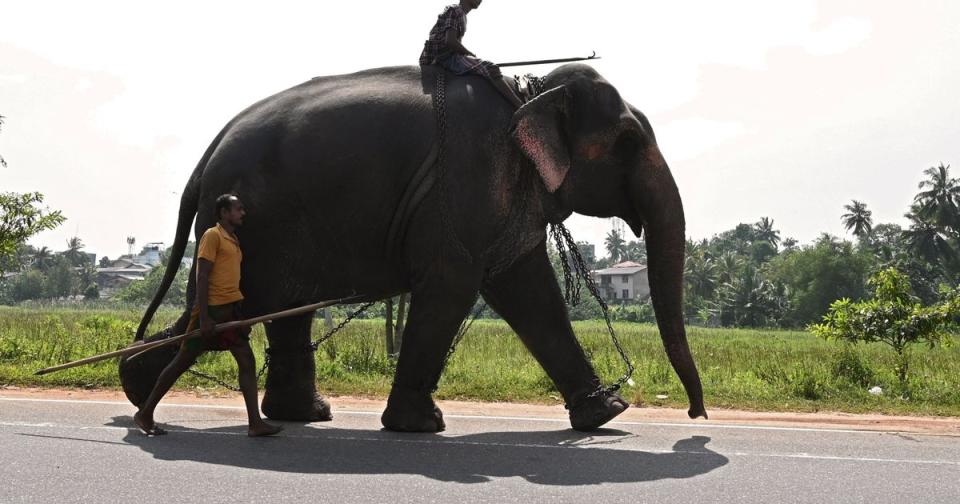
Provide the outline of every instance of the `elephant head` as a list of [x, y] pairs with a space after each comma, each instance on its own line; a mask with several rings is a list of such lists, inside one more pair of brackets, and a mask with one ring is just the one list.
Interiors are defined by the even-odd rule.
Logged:
[[546, 218], [552, 222], [563, 221], [571, 212], [600, 217], [621, 217], [639, 238], [645, 229], [651, 297], [663, 343], [668, 357], [684, 386], [690, 403], [689, 417], [707, 416], [703, 403], [701, 382], [687, 342], [682, 314], [683, 270], [685, 255], [685, 221], [680, 195], [668, 166], [658, 148], [654, 134], [646, 118], [623, 100], [617, 90], [587, 65], [565, 65], [545, 77], [545, 92], [525, 105], [514, 114], [511, 134], [517, 146], [535, 166], [545, 186], [548, 206], [554, 208]]

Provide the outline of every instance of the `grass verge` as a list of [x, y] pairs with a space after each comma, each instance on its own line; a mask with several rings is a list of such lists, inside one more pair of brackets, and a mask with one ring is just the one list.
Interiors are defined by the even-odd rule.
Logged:
[[[882, 345], [850, 345], [822, 341], [803, 331], [689, 328], [687, 334], [703, 380], [707, 407], [775, 411], [831, 411], [960, 416], [960, 346], [937, 349], [917, 348], [911, 357], [911, 377], [907, 391], [897, 387], [894, 353]], [[0, 307], [0, 385], [106, 388], [120, 387], [114, 360], [39, 377], [32, 374], [37, 369], [120, 348], [132, 340], [141, 312], [133, 310], [32, 309]], [[435, 396], [447, 399], [556, 403], [563, 402], [549, 379], [503, 321], [477, 320], [450, 361]], [[385, 353], [383, 320], [357, 320], [320, 348], [316, 358], [319, 389], [326, 394], [384, 397], [388, 394], [395, 364]], [[621, 394], [634, 404], [686, 408], [685, 394], [664, 353], [655, 325], [622, 323], [614, 326], [635, 366], [634, 385], [625, 387]], [[574, 322], [575, 332], [602, 379], [609, 384], [625, 370], [601, 322]], [[233, 382], [236, 367], [227, 352], [202, 356], [199, 369]], [[261, 326], [253, 331], [252, 345], [260, 363], [266, 341]], [[188, 374], [177, 383], [180, 390], [213, 386]], [[176, 310], [164, 309], [159, 312], [153, 327], [163, 327], [178, 317]], [[321, 321], [314, 325], [314, 337], [319, 337], [323, 329]], [[872, 395], [867, 390], [878, 385], [884, 394]]]

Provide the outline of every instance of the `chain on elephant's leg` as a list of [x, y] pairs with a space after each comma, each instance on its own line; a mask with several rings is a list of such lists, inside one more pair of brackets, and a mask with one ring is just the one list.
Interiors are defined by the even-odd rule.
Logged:
[[316, 378], [315, 355], [310, 346], [310, 328], [313, 318], [311, 313], [304, 316], [275, 321], [265, 326], [270, 345], [270, 363], [267, 373], [264, 398], [260, 409], [269, 419], [295, 421], [326, 421], [332, 419], [330, 407], [326, 400], [316, 391]]

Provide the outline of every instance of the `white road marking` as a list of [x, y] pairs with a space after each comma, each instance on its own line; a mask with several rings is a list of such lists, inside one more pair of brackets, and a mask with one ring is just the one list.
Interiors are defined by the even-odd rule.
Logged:
[[[698, 423], [623, 421], [614, 420], [605, 425], [642, 426], [706, 429], [775, 431], [862, 434], [871, 434], [890, 433], [899, 431], [890, 431], [859, 429], [845, 429], [802, 427], [790, 427], [726, 424], [712, 424], [702, 420]], [[444, 418], [515, 421], [569, 424], [569, 419], [511, 416], [444, 414]], [[75, 404], [90, 404], [120, 406], [132, 406], [129, 402], [117, 401], [61, 399], [19, 398], [0, 396], [0, 401], [15, 402], [29, 402]], [[237, 406], [192, 404], [160, 403], [159, 408], [174, 408], [228, 410], [245, 411], [245, 407]], [[337, 414], [361, 416], [379, 416], [381, 412], [332, 409], [333, 413]], [[914, 435], [927, 435], [920, 433], [914, 433]]]
[[[666, 454], [702, 455], [718, 457], [771, 458], [850, 462], [960, 466], [960, 461], [912, 459], [900, 459], [869, 457], [854, 457], [823, 455], [804, 453], [766, 453], [740, 452], [724, 453], [708, 451], [667, 450], [657, 449], [634, 448], [629, 451], [642, 451], [647, 453]], [[554, 445], [542, 444], [486, 442], [459, 440], [455, 438], [431, 439], [376, 437], [330, 435], [309, 435], [286, 433], [281, 436], [282, 439], [303, 439], [336, 440], [359, 442], [397, 443], [434, 445], [455, 445], [491, 447], [551, 449], [611, 449], [608, 443], [601, 448], [593, 448], [591, 444], [558, 444]], [[21, 422], [0, 422], [0, 427], [14, 427], [27, 428], [96, 431], [96, 430], [138, 432], [135, 427], [58, 425], [48, 422], [37, 423]], [[217, 432], [170, 428], [166, 428], [171, 433], [195, 435], [234, 436], [246, 436], [245, 432]], [[336, 433], [336, 429], [316, 429], [322, 432]]]

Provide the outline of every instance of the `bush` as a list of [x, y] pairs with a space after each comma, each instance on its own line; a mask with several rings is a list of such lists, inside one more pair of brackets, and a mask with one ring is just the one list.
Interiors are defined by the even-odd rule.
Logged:
[[875, 382], [876, 378], [875, 374], [871, 367], [851, 348], [847, 346], [836, 357], [832, 365], [832, 371], [834, 376], [846, 380], [852, 384], [861, 387], [868, 387]]
[[898, 355], [897, 373], [901, 388], [906, 389], [909, 363], [908, 346], [923, 342], [931, 348], [939, 344], [950, 344], [945, 330], [960, 313], [960, 290], [945, 292], [946, 301], [925, 308], [914, 295], [908, 278], [893, 267], [877, 272], [868, 283], [874, 290], [874, 298], [856, 303], [846, 298], [835, 301], [823, 317], [823, 323], [809, 326], [809, 330], [821, 338], [851, 342], [879, 342], [890, 346]]
[[817, 400], [824, 396], [826, 388], [825, 383], [821, 376], [804, 368], [798, 368], [789, 375], [788, 380], [791, 386], [793, 394], [797, 397], [810, 400]]
[[646, 323], [656, 323], [653, 306], [647, 303], [633, 305], [623, 305], [612, 307], [610, 312], [612, 320], [623, 322]]

